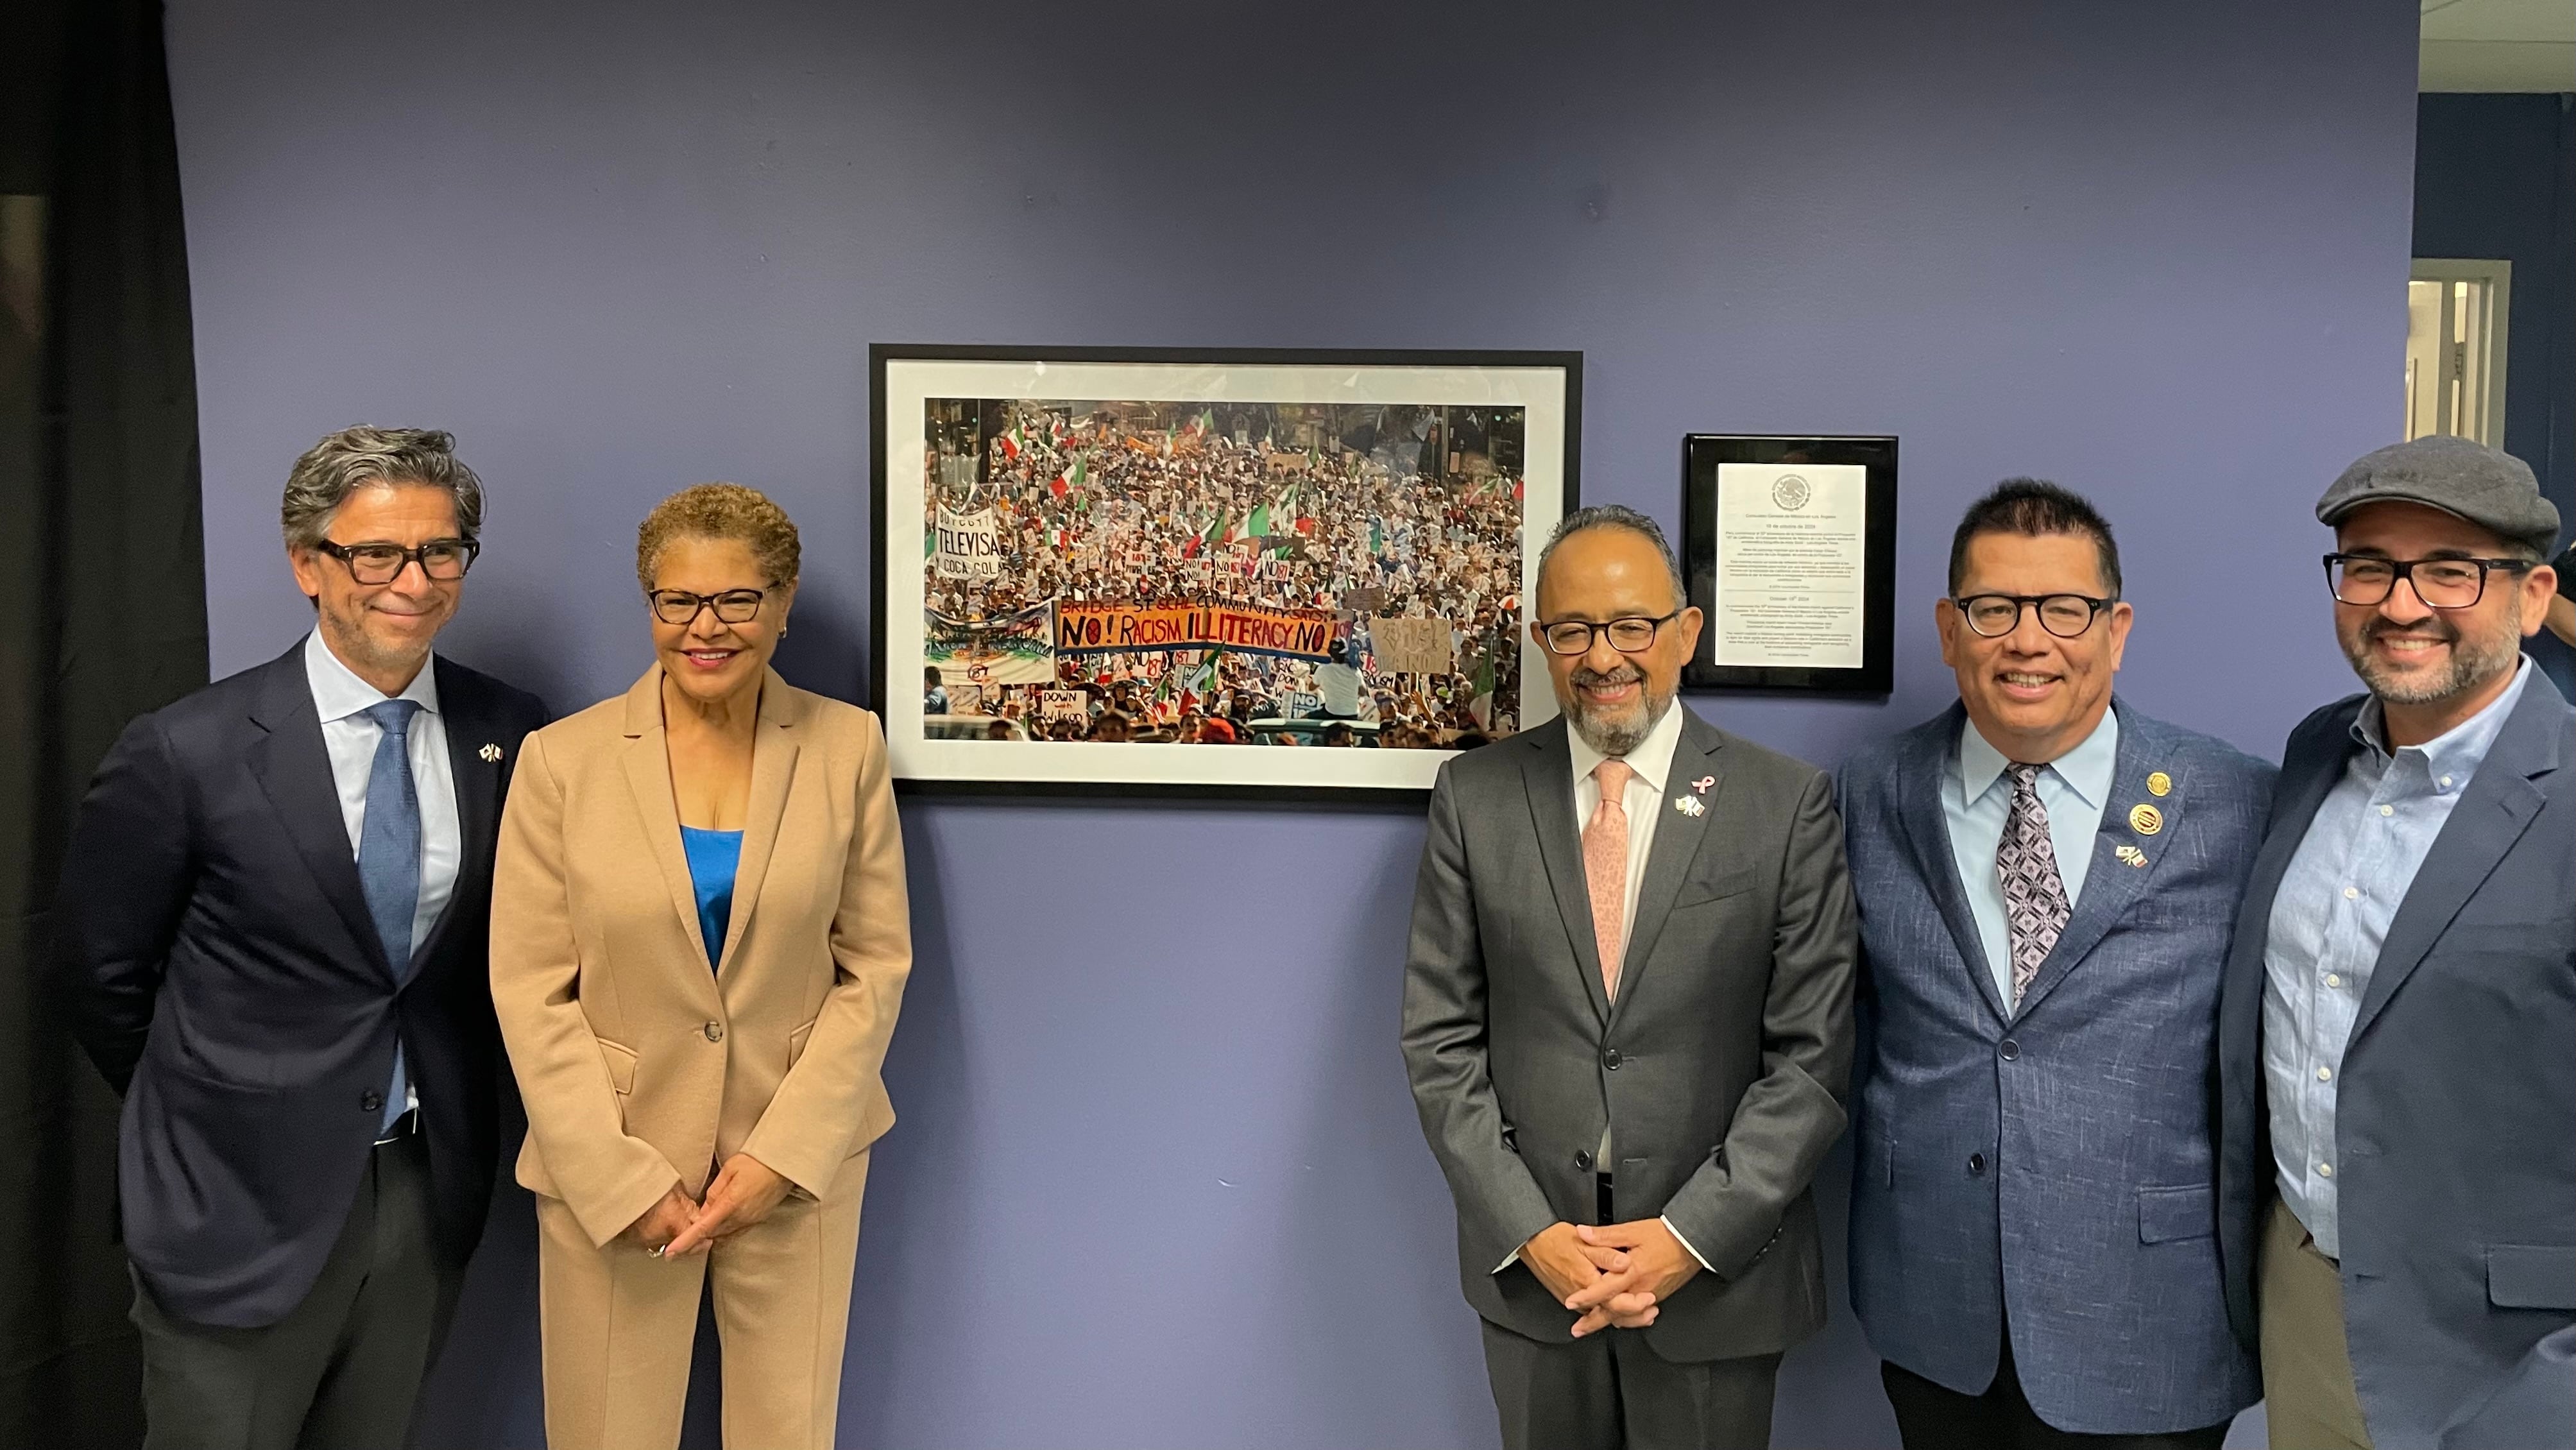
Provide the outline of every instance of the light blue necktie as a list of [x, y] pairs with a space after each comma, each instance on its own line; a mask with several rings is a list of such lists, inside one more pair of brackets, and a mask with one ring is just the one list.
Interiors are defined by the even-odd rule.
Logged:
[[[407, 730], [420, 705], [409, 699], [391, 699], [360, 712], [382, 731], [370, 769], [358, 862], [365, 898], [397, 985], [408, 976], [419, 890], [422, 831], [419, 803], [408, 757]], [[391, 1081], [385, 1098], [382, 1125], [388, 1130], [406, 1110], [408, 1087], [406, 1067], [398, 1035]]]

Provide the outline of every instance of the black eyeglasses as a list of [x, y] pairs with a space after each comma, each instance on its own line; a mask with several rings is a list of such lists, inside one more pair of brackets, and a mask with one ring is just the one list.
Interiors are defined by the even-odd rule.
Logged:
[[2322, 556], [2333, 597], [2342, 604], [2373, 607], [2387, 601], [2399, 579], [2407, 579], [2422, 604], [2435, 609], [2461, 609], [2475, 606], [2481, 600], [2489, 570], [2518, 573], [2537, 567], [2535, 561], [2491, 558], [2438, 558], [2401, 561], [2374, 555], [2331, 553]]
[[1540, 625], [1542, 639], [1549, 652], [1562, 656], [1578, 656], [1589, 652], [1596, 635], [1606, 634], [1615, 650], [1629, 654], [1642, 652], [1653, 645], [1662, 626], [1676, 618], [1682, 610], [1677, 610], [1657, 618], [1630, 616], [1599, 623], [1576, 620], [1564, 620]]
[[479, 552], [479, 542], [463, 538], [434, 539], [412, 549], [386, 542], [366, 542], [344, 545], [325, 538], [315, 542], [314, 549], [342, 562], [355, 582], [365, 585], [391, 584], [411, 562], [418, 562], [425, 577], [436, 582], [463, 579]]
[[702, 595], [680, 590], [648, 590], [646, 596], [656, 617], [666, 624], [685, 626], [692, 624], [703, 610], [712, 608], [718, 620], [725, 623], [744, 623], [756, 617], [766, 596], [767, 588], [730, 590], [711, 595]]
[[2118, 602], [2114, 599], [2062, 593], [2036, 596], [1982, 594], [1960, 597], [1952, 601], [1974, 633], [1987, 638], [2002, 637], [2017, 628], [2025, 608], [2035, 611], [2044, 630], [2055, 637], [2071, 639], [2085, 635], [2100, 612]]

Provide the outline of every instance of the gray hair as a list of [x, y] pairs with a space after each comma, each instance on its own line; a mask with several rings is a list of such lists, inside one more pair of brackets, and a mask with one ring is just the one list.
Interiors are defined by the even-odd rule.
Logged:
[[338, 509], [358, 487], [413, 485], [443, 489], [453, 498], [460, 534], [469, 540], [477, 537], [483, 514], [483, 491], [477, 474], [455, 457], [453, 435], [439, 430], [381, 428], [359, 425], [327, 435], [297, 460], [288, 479], [280, 511], [285, 545], [294, 550], [312, 549], [322, 541]]
[[1539, 577], [1543, 580], [1548, 561], [1560, 544], [1573, 535], [1596, 528], [1618, 528], [1637, 534], [1652, 543], [1668, 571], [1676, 607], [1688, 607], [1689, 597], [1676, 555], [1659, 525], [1651, 516], [1622, 505], [1610, 504], [1581, 508], [1563, 517], [1554, 528], [1539, 557]]

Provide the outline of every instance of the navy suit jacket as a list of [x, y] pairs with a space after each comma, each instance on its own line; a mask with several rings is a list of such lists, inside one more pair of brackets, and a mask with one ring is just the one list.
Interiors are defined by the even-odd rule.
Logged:
[[75, 1034], [123, 1099], [119, 1155], [120, 1224], [130, 1259], [165, 1310], [201, 1324], [249, 1328], [279, 1321], [310, 1291], [347, 1216], [379, 1125], [398, 1032], [419, 1098], [431, 1173], [437, 1249], [461, 1266], [480, 1234], [497, 1163], [501, 1061], [485, 956], [496, 825], [522, 737], [545, 722], [536, 698], [444, 659], [434, 661], [464, 841], [452, 899], [410, 963], [388, 963], [366, 905], [299, 645], [277, 660], [227, 678], [130, 723], [101, 765], [74, 825], [58, 903], [57, 971]]
[[[1855, 1162], [1849, 1249], [1853, 1305], [1883, 1358], [1963, 1394], [1991, 1385], [2007, 1317], [2022, 1391], [2045, 1422], [2081, 1434], [2149, 1434], [2225, 1422], [2259, 1395], [2255, 1359], [2230, 1333], [2220, 1276], [2212, 1121], [2218, 1000], [2236, 908], [2258, 848], [2274, 772], [2268, 764], [2115, 703], [2120, 725], [2114, 777], [2083, 890], [2057, 946], [2014, 1010], [1997, 991], [1954, 857], [1940, 792], [1966, 714], [1960, 707], [1851, 759], [1839, 777], [1863, 948]], [[2132, 806], [2154, 804], [2164, 821], [2153, 835], [2131, 827]], [[2150, 793], [2149, 774], [2170, 776], [2169, 794]]]
[[[2392, 921], [2348, 1040], [2337, 1095], [2337, 1201], [2346, 1335], [2365, 1421], [2378, 1450], [2423, 1446], [2567, 1446], [2576, 1434], [2576, 1037], [2576, 771], [2576, 712], [2537, 671], [2424, 859]], [[2357, 695], [2315, 712], [2290, 737], [2269, 834], [2243, 906], [2227, 980], [2221, 1036], [2229, 1309], [2249, 1345], [2257, 1335], [2255, 1220], [2277, 1194], [2261, 1042], [2267, 932], [2279, 884], [2317, 812], [2359, 745], [2349, 734], [2364, 699]]]

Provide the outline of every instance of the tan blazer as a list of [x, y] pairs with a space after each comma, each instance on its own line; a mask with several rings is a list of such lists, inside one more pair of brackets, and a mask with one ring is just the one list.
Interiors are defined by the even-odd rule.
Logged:
[[678, 1182], [695, 1197], [724, 1157], [746, 1152], [820, 1199], [847, 1158], [865, 1149], [895, 1121], [880, 1071], [911, 962], [905, 877], [883, 733], [875, 715], [765, 677], [755, 735], [750, 803], [720, 970], [710, 971], [681, 840], [662, 725], [658, 663], [627, 692], [526, 737], [502, 826], [495, 871], [490, 952], [494, 1004], [530, 1122], [517, 1181], [566, 1204], [595, 1244], [606, 1245]]

